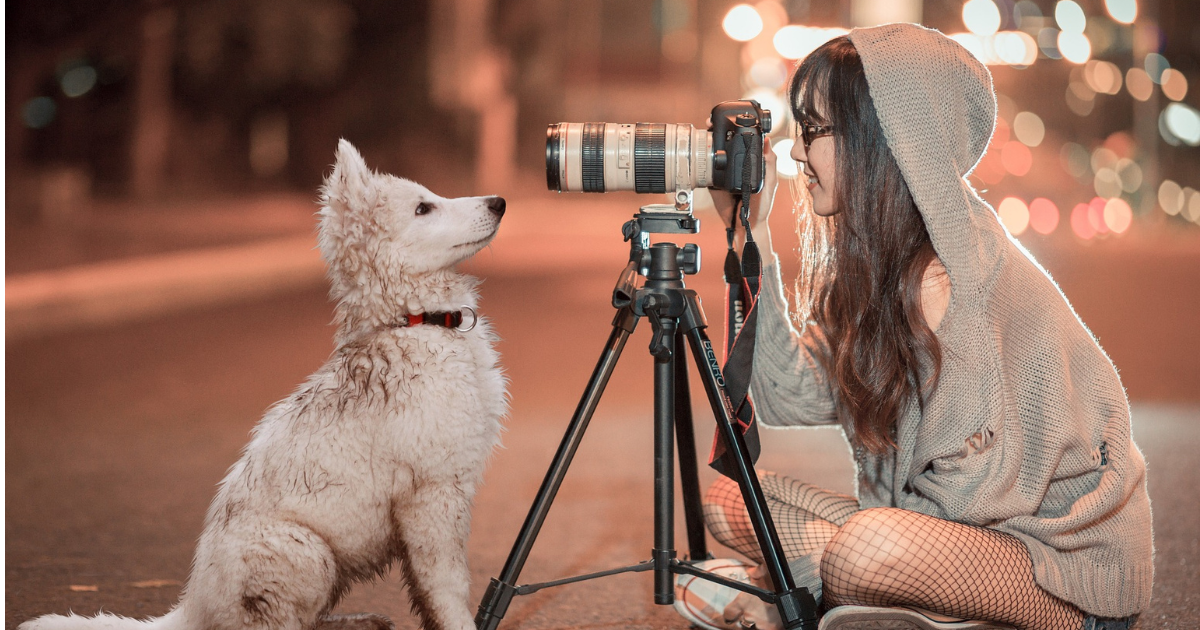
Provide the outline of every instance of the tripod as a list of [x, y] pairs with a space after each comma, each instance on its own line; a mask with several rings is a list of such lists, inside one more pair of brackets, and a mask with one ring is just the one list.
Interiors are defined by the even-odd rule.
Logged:
[[[691, 194], [679, 193], [677, 205], [646, 205], [622, 228], [625, 239], [631, 243], [630, 260], [613, 293], [613, 305], [618, 309], [613, 321], [613, 329], [499, 577], [491, 580], [474, 619], [478, 630], [496, 630], [514, 596], [530, 594], [542, 589], [627, 572], [654, 571], [654, 603], [666, 606], [674, 602], [674, 574], [689, 574], [745, 592], [776, 606], [786, 629], [816, 630], [816, 601], [806, 588], [796, 588], [741, 433], [735, 427], [735, 415], [712, 344], [705, 333], [706, 323], [697, 293], [684, 287], [683, 277], [700, 271], [699, 249], [695, 244], [649, 243], [650, 233], [698, 233], [698, 222], [690, 213]], [[517, 580], [625, 344], [641, 317], [649, 318], [653, 333], [649, 351], [654, 358], [654, 545], [650, 560], [633, 565], [542, 583], [516, 586]], [[687, 341], [696, 363], [722, 439], [729, 447], [741, 492], [776, 593], [695, 568], [692, 562], [707, 558], [687, 369], [680, 356]], [[674, 438], [679, 447], [678, 460], [690, 560], [678, 560], [674, 546]], [[638, 275], [646, 279], [642, 288], [635, 288]]]

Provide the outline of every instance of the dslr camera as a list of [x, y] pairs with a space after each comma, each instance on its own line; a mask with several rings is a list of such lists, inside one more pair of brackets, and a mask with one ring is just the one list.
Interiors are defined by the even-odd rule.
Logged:
[[[755, 100], [724, 101], [712, 109], [709, 129], [698, 129], [689, 124], [649, 123], [626, 124], [597, 122], [550, 124], [547, 129], [546, 160], [548, 189], [559, 192], [594, 192], [633, 191], [639, 193], [672, 193], [704, 187], [741, 194], [745, 185], [752, 194], [761, 191], [765, 165], [762, 153], [763, 136], [771, 131], [771, 114]], [[743, 171], [749, 163], [749, 174]]]

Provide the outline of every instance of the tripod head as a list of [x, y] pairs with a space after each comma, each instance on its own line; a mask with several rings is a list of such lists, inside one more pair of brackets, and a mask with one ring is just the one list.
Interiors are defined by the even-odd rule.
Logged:
[[[675, 204], [653, 204], [642, 206], [634, 217], [623, 225], [622, 232], [625, 241], [630, 242], [630, 255], [628, 264], [622, 272], [614, 289], [612, 303], [614, 307], [620, 309], [633, 303], [637, 295], [636, 281], [639, 275], [646, 278], [648, 288], [667, 289], [683, 289], [683, 274], [693, 275], [699, 272], [701, 265], [700, 250], [696, 244], [686, 244], [681, 248], [673, 243], [650, 244], [650, 234], [695, 234], [699, 232], [699, 220], [692, 215], [692, 204], [693, 194], [691, 190], [676, 191]], [[634, 309], [640, 315], [644, 314], [638, 304]]]

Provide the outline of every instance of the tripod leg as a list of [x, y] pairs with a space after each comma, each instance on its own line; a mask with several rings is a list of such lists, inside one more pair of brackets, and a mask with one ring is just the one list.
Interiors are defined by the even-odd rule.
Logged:
[[655, 429], [654, 435], [655, 469], [655, 541], [652, 553], [655, 577], [655, 603], [661, 605], [672, 604], [674, 600], [674, 578], [670, 568], [676, 554], [674, 547], [674, 438], [672, 431], [676, 423], [675, 412], [675, 394], [676, 364], [681, 363], [678, 359], [675, 346], [677, 319], [662, 316], [652, 321], [660, 332], [665, 351], [656, 358], [654, 369], [654, 395]]
[[[707, 558], [706, 538], [699, 481], [694, 429], [686, 360], [676, 359], [675, 363], [675, 422], [681, 489], [689, 548], [689, 556], [693, 561]], [[683, 332], [677, 331], [675, 339], [676, 352], [686, 345]]]
[[478, 630], [496, 630], [516, 592], [516, 582], [589, 423], [626, 342], [636, 326], [638, 318], [628, 306], [618, 310], [613, 322], [613, 329], [574, 414], [524, 522], [499, 578], [493, 578], [479, 606], [475, 621]]
[[[785, 628], [817, 629], [816, 600], [806, 588], [797, 588], [789, 569], [770, 514], [742, 435], [735, 428], [732, 404], [725, 390], [723, 377], [711, 343], [701, 326], [693, 326], [686, 332], [717, 422], [718, 429], [733, 455], [743, 498], [762, 551], [764, 563], [778, 590], [777, 606]], [[699, 306], [693, 303], [693, 310]]]

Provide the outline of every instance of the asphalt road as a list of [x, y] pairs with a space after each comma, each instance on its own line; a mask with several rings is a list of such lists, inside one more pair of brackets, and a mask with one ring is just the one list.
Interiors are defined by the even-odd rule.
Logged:
[[[284, 396], [325, 359], [331, 349], [330, 308], [320, 288], [253, 302], [176, 314], [149, 321], [10, 344], [7, 349], [6, 490], [6, 627], [47, 612], [92, 614], [100, 609], [135, 616], [161, 615], [177, 600], [214, 486], [234, 460], [263, 409]], [[609, 330], [611, 273], [572, 272], [491, 276], [483, 286], [483, 308], [504, 339], [500, 347], [512, 383], [513, 411], [503, 449], [496, 454], [477, 500], [470, 552], [474, 602], [501, 566]], [[522, 577], [527, 583], [647, 560], [652, 541], [652, 458], [650, 361], [645, 349], [649, 335], [643, 326], [632, 339]], [[1149, 461], [1158, 551], [1156, 596], [1140, 628], [1185, 628], [1200, 625], [1200, 525], [1195, 469], [1200, 449], [1200, 413], [1195, 405], [1136, 405], [1135, 434]], [[545, 591], [516, 600], [502, 628], [686, 628], [670, 608], [652, 604], [650, 574], [630, 574]], [[808, 430], [770, 433], [762, 465], [844, 491], [851, 491], [851, 463], [840, 431]], [[382, 581], [357, 587], [340, 606], [343, 611], [371, 611], [389, 614], [401, 629], [416, 627], [397, 571]], [[690, 283], [709, 299], [710, 317], [716, 318], [717, 281], [711, 272]], [[704, 449], [712, 424], [707, 410], [697, 409], [698, 437]]]

